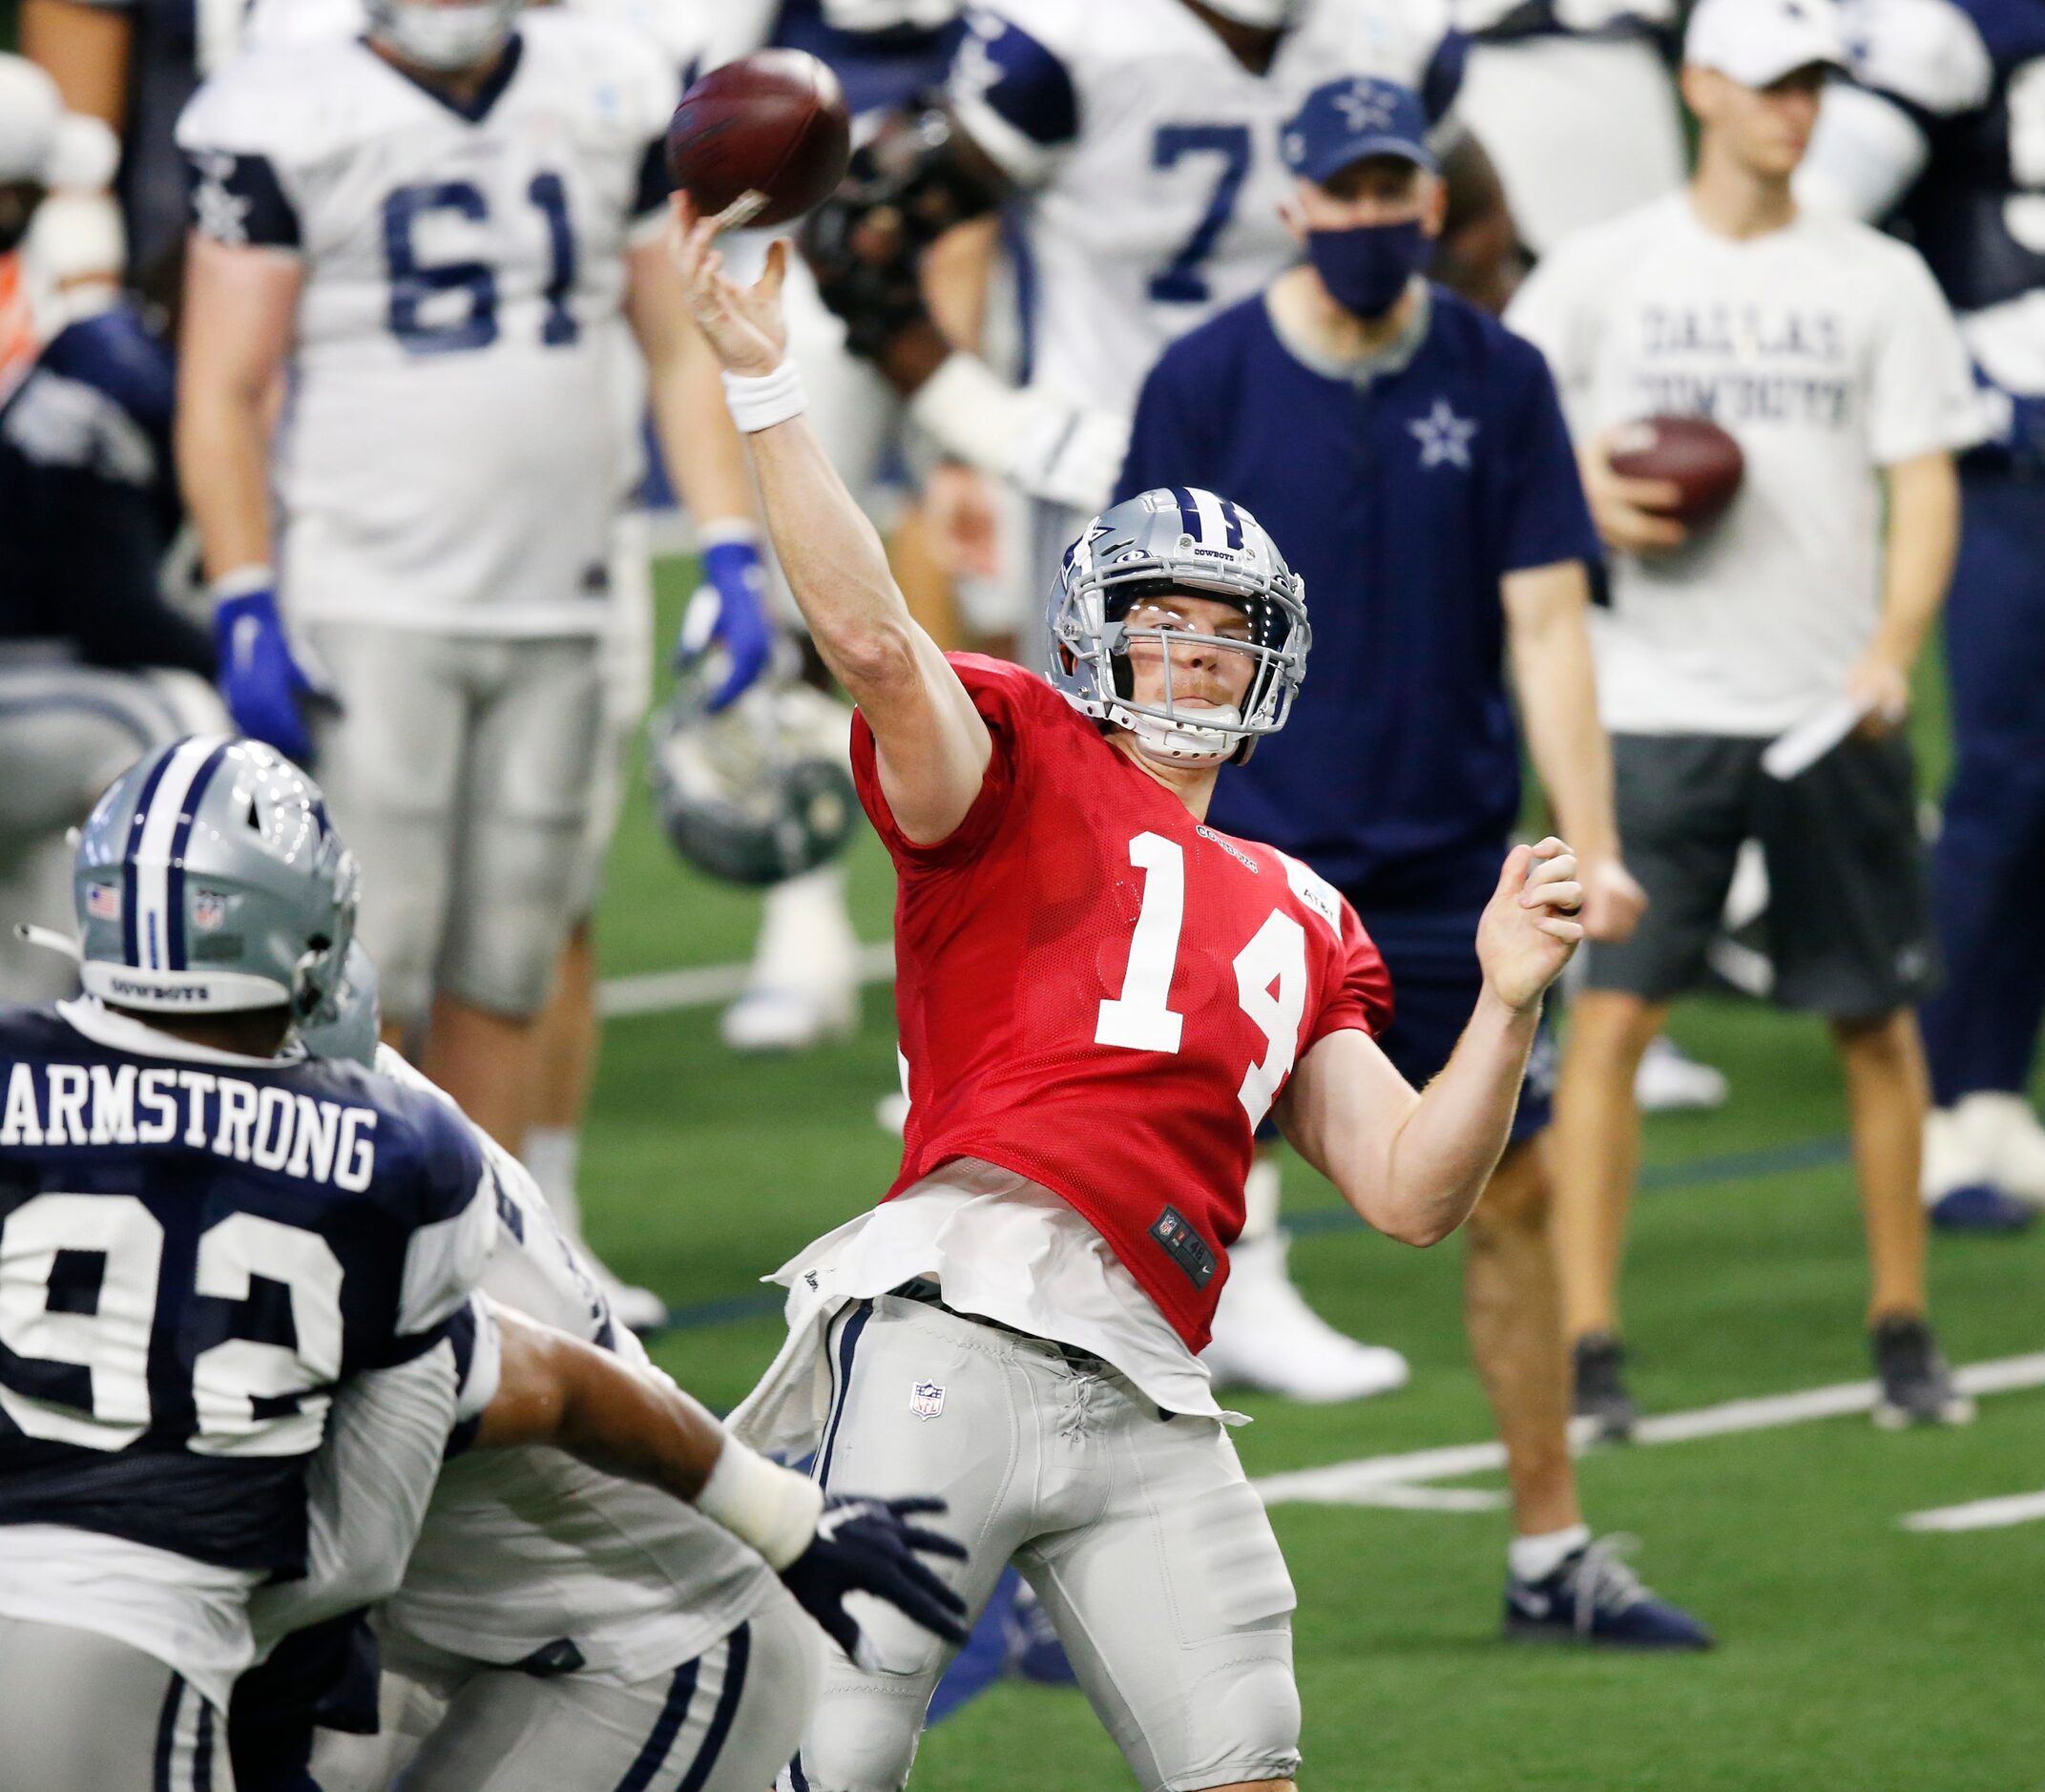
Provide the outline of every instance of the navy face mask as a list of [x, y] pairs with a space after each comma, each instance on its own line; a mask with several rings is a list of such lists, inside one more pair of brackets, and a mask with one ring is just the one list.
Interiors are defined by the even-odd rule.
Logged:
[[1358, 226], [1340, 230], [1319, 230], [1308, 233], [1307, 249], [1311, 262], [1332, 298], [1347, 311], [1366, 319], [1381, 317], [1394, 305], [1412, 276], [1425, 270], [1432, 260], [1433, 240], [1425, 235], [1419, 219], [1395, 223]]

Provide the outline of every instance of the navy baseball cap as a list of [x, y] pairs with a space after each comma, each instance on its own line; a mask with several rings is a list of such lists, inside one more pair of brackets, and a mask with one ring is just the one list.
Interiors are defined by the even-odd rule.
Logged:
[[1321, 184], [1344, 168], [1369, 156], [1389, 156], [1409, 160], [1432, 173], [1438, 171], [1437, 161], [1427, 141], [1429, 123], [1422, 101], [1414, 91], [1384, 79], [1357, 75], [1325, 83], [1314, 89], [1282, 134], [1282, 153], [1292, 173]]

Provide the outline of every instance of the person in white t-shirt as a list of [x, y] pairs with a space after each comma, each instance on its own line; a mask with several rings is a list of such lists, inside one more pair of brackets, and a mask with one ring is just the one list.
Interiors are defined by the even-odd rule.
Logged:
[[[1910, 758], [1903, 731], [1914, 661], [1943, 598], [1958, 536], [1953, 450], [1977, 440], [1980, 424], [1966, 355], [1951, 315], [1917, 253], [1860, 224], [1798, 210], [1789, 186], [1843, 45], [1825, 0], [1702, 0], [1688, 27], [1681, 90], [1702, 127], [1697, 171], [1687, 189], [1572, 239], [1543, 260], [1507, 315], [1550, 356], [1569, 413], [1594, 512], [1611, 553], [1612, 606], [1594, 618], [1601, 711], [1614, 739], [1620, 830], [1650, 907], [1630, 942], [1591, 948], [1558, 1087], [1556, 1236], [1580, 1410], [1621, 1436], [1635, 1417], [1621, 1373], [1616, 1291], [1625, 1215], [1639, 1147], [1634, 1069], [1675, 996], [1697, 979], [1743, 840], [1760, 839], [1774, 893], [1767, 920], [1777, 1003], [1827, 1016], [1845, 1067], [1873, 1277], [1868, 1311], [1885, 1424], [1968, 1418], [1926, 1321], [1923, 1216], [1916, 1193], [1928, 1085], [1912, 1008], [1937, 975]], [[1740, 492], [1716, 527], [1691, 531], [1662, 513], [1676, 491], [1612, 471], [1614, 433], [1634, 420], [1673, 413], [1709, 416], [1736, 437], [1746, 462]], [[1787, 734], [1808, 742], [1802, 770], [1768, 753]]]

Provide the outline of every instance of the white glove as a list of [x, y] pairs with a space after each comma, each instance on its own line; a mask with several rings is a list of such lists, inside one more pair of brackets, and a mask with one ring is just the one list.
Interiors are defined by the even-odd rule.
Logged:
[[1127, 453], [1130, 427], [1124, 418], [1076, 405], [1041, 388], [1010, 386], [975, 357], [955, 351], [918, 390], [908, 406], [908, 416], [956, 458], [1011, 481], [1028, 494], [1090, 513], [1106, 506]]

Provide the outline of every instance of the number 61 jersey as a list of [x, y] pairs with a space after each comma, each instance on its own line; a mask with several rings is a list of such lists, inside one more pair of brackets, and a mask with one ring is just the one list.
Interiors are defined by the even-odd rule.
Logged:
[[607, 528], [636, 469], [620, 417], [636, 353], [621, 318], [628, 249], [660, 226], [666, 191], [660, 141], [678, 92], [674, 67], [657, 47], [614, 23], [552, 7], [525, 11], [497, 69], [466, 105], [413, 80], [357, 38], [279, 44], [240, 56], [205, 84], [181, 116], [177, 139], [191, 168], [194, 229], [202, 237], [296, 258], [302, 269], [290, 396], [273, 468], [282, 502], [281, 590], [292, 615], [498, 636], [597, 632], [606, 624]]
[[1243, 1214], [1242, 1190], [1258, 1128], [1302, 1055], [1325, 1035], [1352, 1027], [1375, 1035], [1391, 1018], [1391, 988], [1384, 964], [1346, 900], [1297, 860], [1198, 823], [1179, 799], [1135, 764], [1041, 677], [1014, 666], [962, 654], [949, 658], [992, 735], [993, 752], [979, 794], [960, 826], [941, 844], [918, 846], [896, 826], [880, 787], [872, 735], [856, 717], [852, 761], [860, 796], [898, 868], [895, 1004], [909, 1102], [902, 1169], [887, 1199], [956, 1157], [977, 1158], [1030, 1177], [1063, 1198], [1100, 1233], [1192, 1350], [1203, 1349]]

